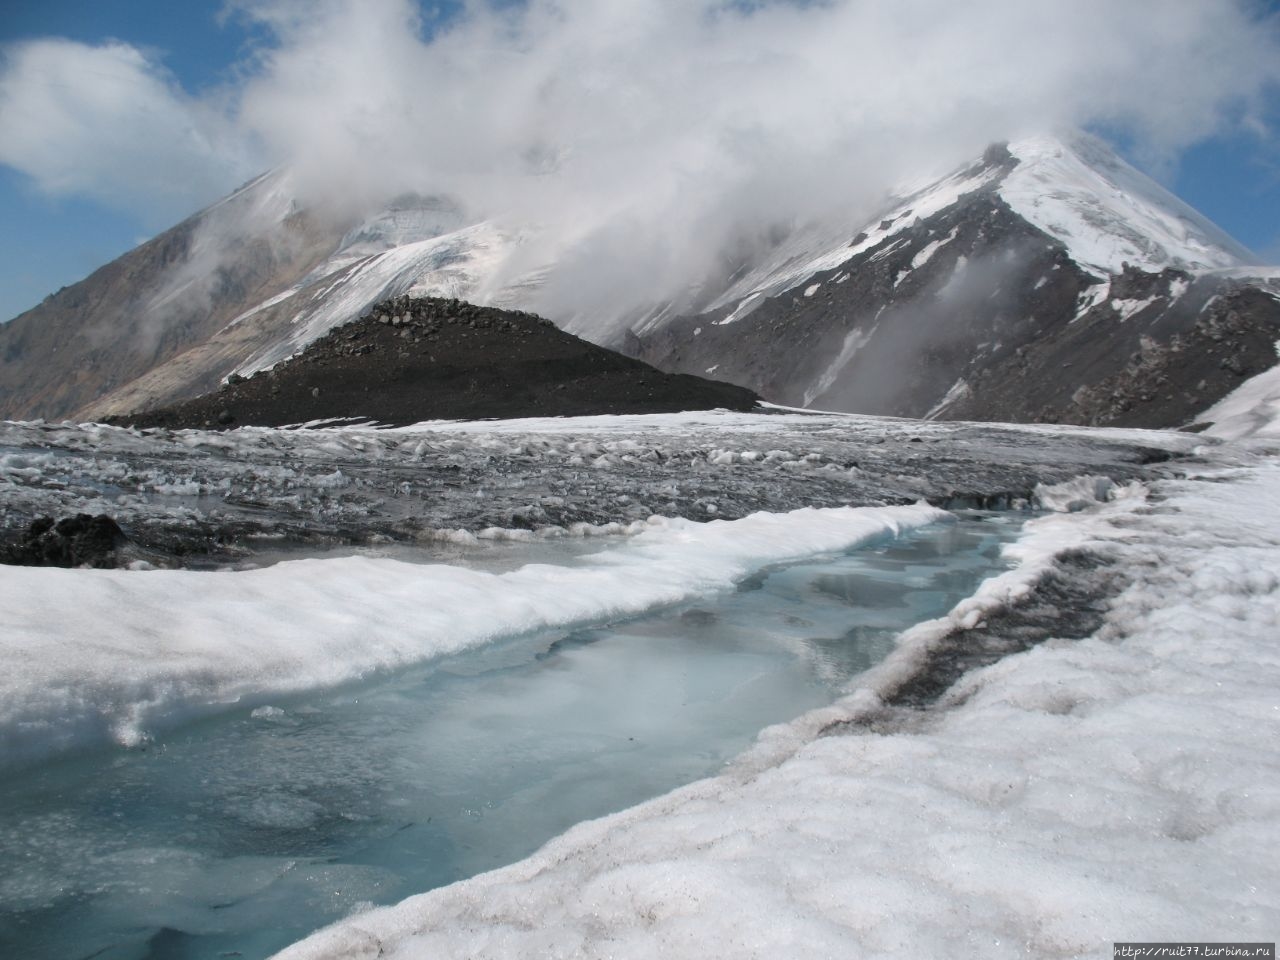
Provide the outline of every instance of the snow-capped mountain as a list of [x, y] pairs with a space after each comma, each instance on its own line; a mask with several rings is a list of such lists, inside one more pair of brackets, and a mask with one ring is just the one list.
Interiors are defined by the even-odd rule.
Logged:
[[143, 409], [203, 394], [234, 371], [246, 375], [292, 356], [334, 327], [353, 320], [374, 303], [403, 295], [453, 297], [499, 305], [519, 305], [523, 288], [537, 278], [522, 275], [502, 280], [511, 252], [525, 240], [521, 232], [486, 221], [468, 221], [452, 203], [436, 197], [402, 196], [364, 221], [341, 220], [299, 207], [288, 171], [274, 171], [247, 184], [228, 197], [52, 297], [0, 329], [0, 417], [93, 417]]
[[232, 340], [218, 349], [210, 343], [237, 314], [266, 301], [303, 277], [332, 252], [348, 227], [295, 208], [287, 176], [276, 172], [255, 179], [219, 202], [111, 262], [82, 281], [62, 289], [0, 329], [0, 417], [69, 417], [117, 390], [128, 391], [132, 384], [173, 364], [172, 379], [194, 394], [217, 384], [220, 369], [234, 363], [243, 347]]
[[[724, 279], [706, 278], [699, 285], [697, 316], [656, 290], [650, 303], [618, 302], [610, 316], [553, 316], [577, 334], [624, 349], [662, 368], [737, 382], [781, 403], [839, 410], [936, 417], [1165, 425], [1185, 422], [1275, 360], [1273, 343], [1280, 328], [1280, 281], [1221, 230], [1087, 135], [1029, 138], [988, 150], [985, 156], [938, 180], [905, 185], [866, 223], [841, 221], [793, 227], [769, 250], [753, 254]], [[266, 175], [0, 329], [0, 417], [99, 417], [173, 403], [207, 392], [232, 373], [247, 375], [278, 363], [382, 300], [403, 295], [455, 297], [502, 307], [535, 308], [543, 280], [555, 272], [561, 252], [537, 227], [473, 218], [446, 199], [406, 195], [361, 221], [341, 220], [298, 207], [287, 170]]]
[[1092, 137], [1031, 138], [988, 150], [983, 159], [935, 182], [908, 187], [874, 218], [837, 244], [817, 233], [793, 236], [726, 290], [706, 313], [640, 326], [628, 349], [661, 367], [702, 372], [750, 386], [772, 400], [797, 406], [909, 416], [1157, 425], [1185, 423], [1240, 382], [1276, 363], [1274, 343], [1280, 332], [1280, 278], [1273, 269], [1248, 267], [1252, 254], [1195, 211], [1128, 165]]

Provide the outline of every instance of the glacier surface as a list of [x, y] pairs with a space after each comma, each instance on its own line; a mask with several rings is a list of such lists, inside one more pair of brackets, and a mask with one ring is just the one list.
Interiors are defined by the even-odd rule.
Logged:
[[[0, 456], [7, 512], [74, 502], [87, 491], [99, 504], [170, 522], [218, 515], [223, 482], [252, 484], [236, 509], [317, 524], [332, 494], [371, 489], [336, 504], [377, 517], [376, 501], [415, 505], [396, 492], [446, 465], [467, 484], [429, 488], [426, 532], [448, 544], [506, 543], [543, 562], [441, 566], [369, 556], [306, 560], [218, 572], [17, 570], [5, 575], [6, 749], [12, 761], [94, 742], [138, 743], [186, 718], [250, 709], [256, 723], [280, 721], [281, 697], [393, 669], [540, 626], [627, 615], [727, 587], [761, 565], [849, 544], [939, 515], [936, 507], [872, 505], [891, 491], [946, 501], [953, 476], [982, 477], [987, 492], [1016, 490], [1052, 515], [1031, 521], [1006, 556], [1017, 563], [937, 619], [907, 630], [884, 662], [854, 677], [842, 700], [766, 729], [725, 771], [623, 812], [577, 825], [521, 862], [388, 907], [358, 913], [283, 952], [283, 957], [859, 954], [1106, 956], [1114, 940], [1266, 938], [1280, 920], [1273, 849], [1280, 834], [1276, 624], [1280, 622], [1280, 453], [1264, 428], [1252, 439], [1062, 427], [944, 424], [780, 412], [769, 415], [702, 414], [288, 431], [138, 432], [71, 424], [5, 424]], [[967, 673], [938, 700], [912, 705], [895, 694], [950, 649], [1026, 628], [1014, 615], [1052, 586], [1067, 587], [1098, 572], [1116, 591], [1083, 635], [1070, 629], [1080, 610], [1043, 613], [1049, 641]], [[571, 503], [580, 483], [584, 501], [609, 504], [603, 540], [547, 565], [540, 538], [565, 538], [582, 515], [518, 531], [466, 506], [475, 501]], [[650, 523], [650, 497], [686, 479], [689, 512], [723, 504], [732, 521], [698, 525], [673, 513]], [[265, 828], [291, 830], [320, 816], [308, 804], [270, 793], [249, 810]], [[138, 868], [195, 877], [203, 868], [159, 850]], [[794, 513], [755, 515], [732, 492], [751, 488]], [[377, 878], [342, 874], [353, 890], [374, 890]], [[276, 869], [259, 863], [253, 884], [272, 885]], [[629, 515], [628, 488], [646, 517]]]
[[[1107, 957], [1116, 941], [1270, 941], [1280, 923], [1280, 871], [1272, 854], [1280, 837], [1280, 714], [1274, 696], [1280, 681], [1280, 473], [1274, 445], [1241, 449], [1183, 477], [1125, 489], [1085, 509], [1032, 521], [1018, 547], [1020, 567], [988, 582], [947, 617], [908, 631], [886, 663], [859, 677], [845, 700], [770, 730], [726, 772], [610, 817], [579, 825], [519, 864], [346, 920], [279, 954], [280, 960], [381, 957], [799, 956]], [[1052, 641], [964, 676], [931, 710], [893, 709], [884, 697], [942, 637], [997, 621], [1048, 576], [1063, 576], [1062, 555], [1087, 555], [1123, 571], [1125, 582], [1099, 628], [1083, 639]]]

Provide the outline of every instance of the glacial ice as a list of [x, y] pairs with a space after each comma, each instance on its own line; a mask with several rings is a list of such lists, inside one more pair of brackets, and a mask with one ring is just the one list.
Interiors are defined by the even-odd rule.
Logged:
[[85, 424], [0, 423], [0, 530], [22, 530], [34, 517], [107, 512], [142, 543], [182, 549], [189, 564], [208, 551], [207, 565], [258, 562], [265, 545], [373, 547], [430, 542], [497, 529], [551, 537], [590, 530], [622, 530], [653, 515], [705, 519], [712, 503], [719, 518], [736, 519], [758, 511], [782, 512], [808, 506], [876, 505], [922, 496], [939, 505], [1025, 499], [1037, 483], [1063, 481], [1077, 474], [1104, 474], [1118, 480], [1137, 476], [1152, 450], [1181, 454], [1205, 443], [1203, 438], [1158, 432], [969, 424], [937, 425], [881, 418], [775, 410], [766, 415], [715, 411], [662, 415], [435, 423], [394, 430], [349, 426], [307, 430], [139, 431]]

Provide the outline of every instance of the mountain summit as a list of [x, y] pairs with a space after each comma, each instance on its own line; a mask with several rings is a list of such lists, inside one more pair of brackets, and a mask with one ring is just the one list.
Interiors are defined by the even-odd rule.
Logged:
[[643, 325], [631, 335], [628, 350], [664, 368], [704, 372], [749, 386], [770, 400], [796, 406], [917, 417], [1165, 426], [1185, 423], [1247, 377], [1274, 365], [1280, 324], [1280, 270], [1247, 266], [1254, 257], [1217, 227], [1091, 137], [1079, 134], [1061, 138], [1039, 137], [990, 148], [984, 157], [935, 182], [908, 187], [842, 243], [818, 233], [792, 236], [723, 293], [706, 313]]
[[[1186, 423], [1249, 376], [1273, 365], [1280, 318], [1278, 271], [1251, 267], [1249, 251], [1093, 138], [1074, 133], [1000, 144], [939, 180], [904, 185], [867, 221], [795, 227], [739, 264], [725, 280], [703, 279], [697, 315], [682, 315], [655, 290], [650, 304], [616, 303], [610, 316], [552, 317], [588, 338], [618, 347], [664, 370], [730, 380], [777, 402], [797, 406], [909, 416], [1157, 425]], [[0, 328], [0, 417], [99, 417], [178, 403], [216, 389], [223, 380], [271, 368], [385, 299], [434, 295], [511, 308], [530, 307], [557, 263], [556, 252], [535, 228], [469, 218], [445, 197], [404, 196], [364, 220], [344, 220], [297, 207], [287, 170], [265, 175]], [[617, 332], [623, 317], [638, 318], [622, 342]]]

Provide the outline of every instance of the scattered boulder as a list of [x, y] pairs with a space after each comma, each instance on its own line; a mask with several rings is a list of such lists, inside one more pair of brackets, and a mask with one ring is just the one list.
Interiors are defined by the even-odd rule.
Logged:
[[114, 519], [107, 515], [78, 514], [58, 520], [46, 516], [35, 519], [17, 541], [0, 550], [0, 562], [11, 565], [112, 568], [120, 565], [120, 550], [131, 542]]

